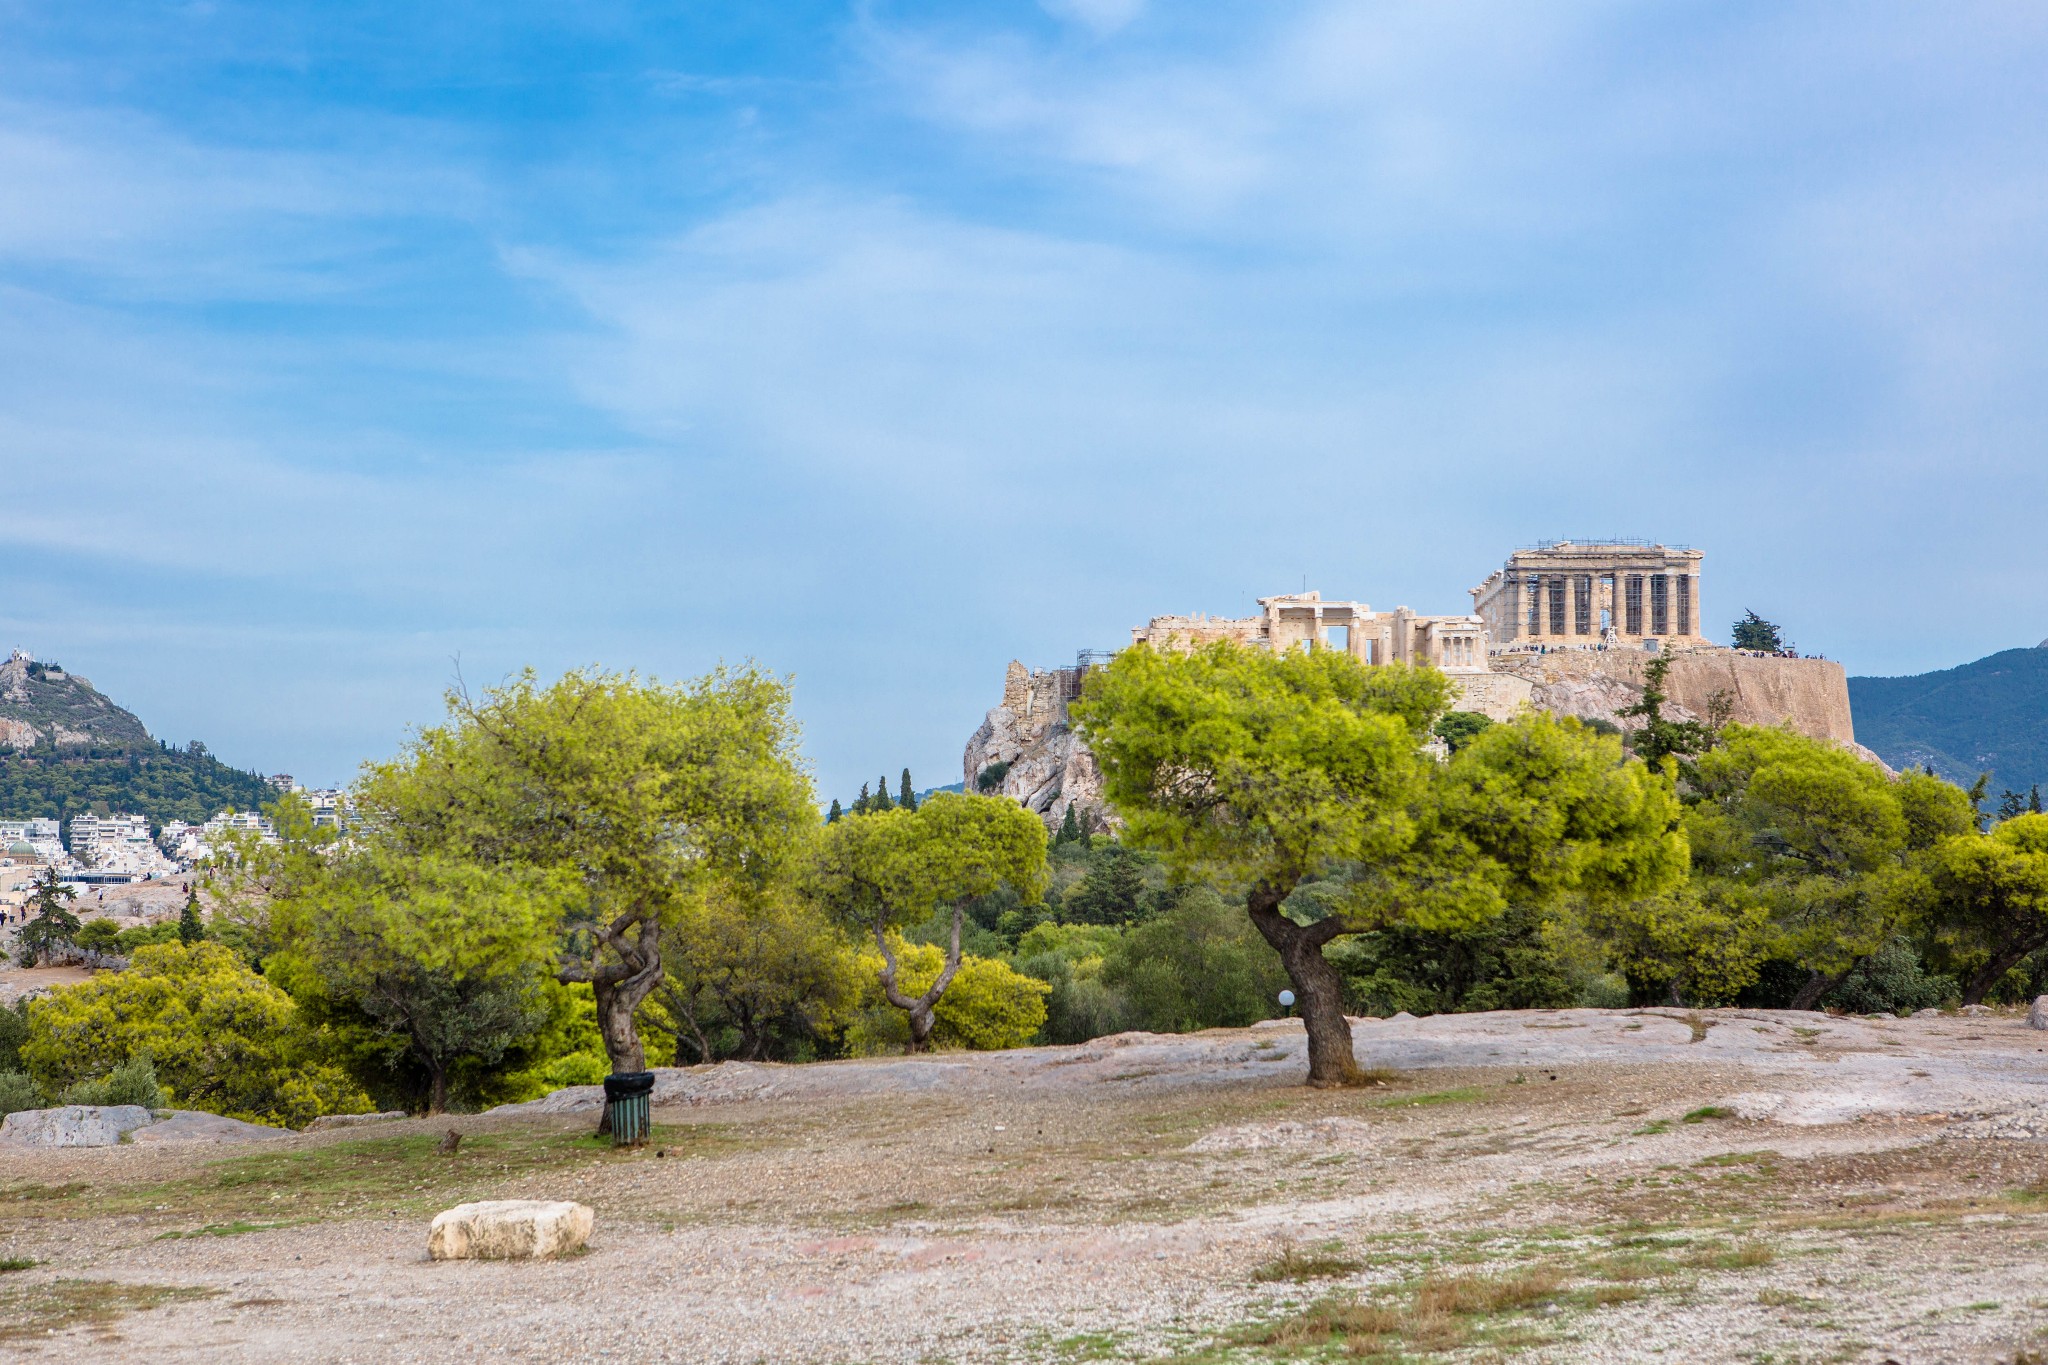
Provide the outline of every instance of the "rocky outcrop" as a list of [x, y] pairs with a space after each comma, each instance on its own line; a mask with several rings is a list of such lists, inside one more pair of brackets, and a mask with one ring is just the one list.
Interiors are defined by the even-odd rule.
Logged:
[[106, 1106], [69, 1106], [47, 1109], [17, 1111], [0, 1120], [0, 1145], [43, 1147], [97, 1147], [118, 1145], [127, 1135], [157, 1121], [151, 1109], [132, 1105]]
[[[1814, 738], [1831, 740], [1878, 761], [1855, 741], [1846, 677], [1841, 665], [1829, 660], [1759, 655], [1724, 648], [1706, 647], [1671, 652], [1666, 684], [1670, 699], [1665, 706], [1666, 717], [1677, 720], [1723, 719], [1742, 724], [1770, 726], [1785, 725]], [[1554, 714], [1606, 721], [1628, 730], [1640, 723], [1619, 713], [1640, 700], [1646, 665], [1658, 655], [1641, 650], [1620, 648], [1496, 654], [1491, 660], [1494, 671], [1526, 678], [1533, 686], [1531, 704]]]
[[405, 1120], [409, 1115], [404, 1111], [382, 1111], [368, 1114], [334, 1114], [317, 1117], [308, 1124], [304, 1131], [315, 1132]]
[[438, 1214], [431, 1223], [428, 1248], [431, 1260], [470, 1259], [546, 1259], [574, 1253], [584, 1248], [594, 1224], [594, 1213], [590, 1207], [570, 1201], [500, 1200], [462, 1204]]
[[1009, 796], [1041, 816], [1053, 828], [1063, 823], [1069, 807], [1096, 832], [1110, 828], [1101, 797], [1102, 778], [1091, 753], [1070, 728], [1066, 704], [1078, 695], [1083, 671], [1077, 667], [1033, 672], [1014, 660], [1007, 670], [1003, 701], [989, 712], [967, 744], [963, 757], [964, 790]]

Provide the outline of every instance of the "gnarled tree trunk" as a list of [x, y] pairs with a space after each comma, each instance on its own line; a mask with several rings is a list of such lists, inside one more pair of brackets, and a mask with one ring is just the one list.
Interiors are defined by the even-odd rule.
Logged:
[[1293, 986], [1306, 1032], [1310, 1068], [1307, 1082], [1311, 1087], [1326, 1088], [1361, 1085], [1364, 1080], [1355, 1058], [1350, 1027], [1343, 1010], [1342, 976], [1322, 955], [1323, 946], [1346, 930], [1345, 922], [1335, 916], [1310, 925], [1298, 925], [1279, 911], [1289, 891], [1263, 882], [1253, 888], [1248, 901], [1249, 915], [1263, 937], [1279, 954]]
[[897, 985], [898, 962], [886, 938], [883, 920], [879, 915], [874, 922], [874, 937], [884, 962], [880, 977], [885, 996], [891, 1005], [907, 1012], [911, 1037], [906, 1053], [916, 1053], [925, 1047], [935, 1024], [934, 1007], [957, 974], [961, 961], [962, 908], [957, 903], [953, 908], [951, 934], [942, 971], [929, 988], [917, 998], [905, 995]]
[[[599, 1027], [613, 1074], [645, 1071], [645, 1050], [634, 1023], [634, 1012], [662, 980], [659, 921], [652, 915], [634, 911], [621, 915], [609, 925], [593, 926], [593, 936], [598, 940], [588, 963], [565, 964], [556, 975], [563, 983], [588, 982], [593, 988]], [[600, 1108], [599, 1134], [609, 1131], [609, 1105]], [[602, 961], [602, 948], [612, 948], [617, 961]], [[627, 937], [637, 923], [638, 935]]]

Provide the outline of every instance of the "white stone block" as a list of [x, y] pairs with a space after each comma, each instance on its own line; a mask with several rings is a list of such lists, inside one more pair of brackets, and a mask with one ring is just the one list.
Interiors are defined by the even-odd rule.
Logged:
[[581, 1250], [593, 1227], [594, 1213], [588, 1206], [568, 1201], [502, 1200], [462, 1204], [436, 1215], [430, 1228], [429, 1254], [432, 1259], [519, 1259], [552, 1258]]

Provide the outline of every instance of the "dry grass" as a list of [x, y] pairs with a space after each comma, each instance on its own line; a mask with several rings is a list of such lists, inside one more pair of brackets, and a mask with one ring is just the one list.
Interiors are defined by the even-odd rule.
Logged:
[[1362, 1262], [1339, 1255], [1335, 1246], [1308, 1252], [1291, 1245], [1284, 1248], [1279, 1255], [1254, 1271], [1252, 1280], [1259, 1283], [1288, 1282], [1298, 1283], [1316, 1279], [1344, 1278], [1363, 1269]]
[[104, 1330], [126, 1313], [149, 1310], [167, 1303], [184, 1302], [212, 1297], [219, 1291], [197, 1288], [127, 1284], [111, 1281], [63, 1279], [0, 1290], [0, 1342], [27, 1340], [83, 1324]]

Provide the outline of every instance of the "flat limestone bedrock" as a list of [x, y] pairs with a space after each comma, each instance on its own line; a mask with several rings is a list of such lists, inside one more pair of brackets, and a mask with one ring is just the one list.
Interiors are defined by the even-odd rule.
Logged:
[[[1717, 694], [1726, 694], [1733, 707], [1729, 719], [1742, 724], [1772, 726], [1788, 723], [1802, 734], [1855, 746], [1853, 723], [1844, 667], [1833, 660], [1758, 656], [1720, 647], [1671, 651], [1667, 684], [1674, 719], [1706, 719]], [[1534, 702], [1539, 708], [1582, 717], [1615, 720], [1614, 711], [1640, 698], [1645, 666], [1658, 655], [1638, 650], [1558, 650], [1543, 654], [1501, 654], [1490, 660], [1495, 672], [1522, 677], [1534, 684]]]
[[429, 1255], [431, 1260], [478, 1259], [488, 1260], [549, 1259], [581, 1250], [586, 1244], [595, 1222], [592, 1208], [570, 1201], [499, 1200], [468, 1203], [444, 1211], [434, 1217], [429, 1234]]
[[[1535, 1069], [1597, 1064], [1742, 1067], [1758, 1074], [1716, 1100], [1750, 1117], [1801, 1127], [1875, 1119], [1966, 1119], [2018, 1114], [2048, 1130], [2048, 1085], [2042, 1082], [2041, 1036], [2021, 1016], [1859, 1019], [1796, 1010], [1647, 1008], [1504, 1011], [1353, 1021], [1354, 1044], [1360, 1064], [1404, 1071], [1463, 1068]], [[1034, 1092], [1160, 1092], [1203, 1087], [1299, 1087], [1306, 1072], [1305, 1039], [1297, 1020], [1273, 1020], [1251, 1028], [1180, 1035], [1124, 1033], [1076, 1045], [793, 1064], [728, 1062], [706, 1067], [656, 1068], [655, 1108], [779, 1101], [800, 1103], [887, 1094], [942, 1093], [983, 1098], [1027, 1085]], [[593, 1112], [603, 1104], [602, 1087], [587, 1085], [488, 1113], [532, 1116]]]

